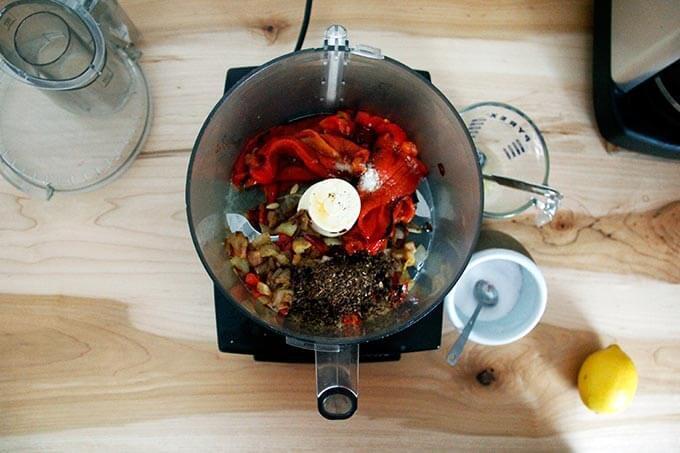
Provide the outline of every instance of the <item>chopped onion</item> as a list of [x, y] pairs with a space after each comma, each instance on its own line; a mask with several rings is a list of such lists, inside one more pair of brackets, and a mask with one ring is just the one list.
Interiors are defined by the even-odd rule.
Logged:
[[337, 246], [342, 245], [342, 242], [339, 238], [335, 237], [326, 237], [324, 238], [323, 239], [324, 243], [329, 246]]
[[239, 256], [235, 256], [230, 259], [230, 262], [234, 268], [242, 272], [243, 273], [248, 273], [250, 270], [250, 266], [248, 262], [245, 258], [237, 257]]
[[290, 261], [288, 257], [284, 254], [280, 253], [274, 256], [274, 257], [279, 264], [285, 266], [286, 266], [290, 265]]
[[293, 241], [292, 245], [293, 251], [297, 254], [301, 254], [305, 251], [310, 248], [312, 244], [310, 242], [303, 238], [297, 238]]
[[257, 250], [252, 250], [247, 253], [247, 259], [250, 265], [255, 267], [261, 264], [263, 260], [261, 255], [259, 251]]
[[259, 283], [258, 281], [256, 288], [258, 292], [266, 296], [272, 295], [271, 290], [267, 284], [261, 281]]
[[275, 228], [274, 232], [278, 234], [285, 234], [292, 237], [295, 233], [297, 230], [297, 226], [295, 223], [289, 222], [284, 222]]
[[260, 255], [264, 258], [272, 256], [276, 256], [279, 252], [276, 246], [272, 244], [266, 244], [259, 248]]
[[235, 257], [246, 258], [248, 242], [247, 238], [241, 232], [237, 232], [227, 236], [225, 244], [228, 248], [227, 251], [230, 252], [230, 255]]
[[252, 240], [252, 245], [257, 248], [261, 247], [263, 245], [271, 242], [271, 239], [269, 233], [264, 233]]

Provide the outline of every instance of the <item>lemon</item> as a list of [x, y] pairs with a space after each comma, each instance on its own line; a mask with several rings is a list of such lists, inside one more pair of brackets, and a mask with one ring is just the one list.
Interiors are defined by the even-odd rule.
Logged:
[[606, 348], [595, 352], [588, 356], [581, 366], [578, 376], [578, 387], [580, 396], [583, 402], [588, 408], [597, 413], [614, 413], [625, 409], [632, 401], [638, 385], [638, 375], [634, 364], [628, 355], [623, 352], [618, 345], [611, 345]]

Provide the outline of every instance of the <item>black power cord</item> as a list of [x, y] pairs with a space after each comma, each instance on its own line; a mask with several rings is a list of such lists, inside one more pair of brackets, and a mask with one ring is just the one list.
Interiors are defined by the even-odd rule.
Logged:
[[304, 15], [296, 45], [295, 46], [294, 51], [300, 51], [304, 42], [308, 27], [311, 13], [312, 5], [313, 0], [306, 0]]

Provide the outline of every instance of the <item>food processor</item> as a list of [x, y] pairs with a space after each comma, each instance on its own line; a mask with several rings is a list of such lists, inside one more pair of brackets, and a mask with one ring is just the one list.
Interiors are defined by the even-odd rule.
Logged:
[[[360, 344], [390, 337], [417, 323], [438, 307], [463, 271], [476, 242], [481, 223], [483, 200], [481, 172], [475, 149], [465, 125], [453, 106], [430, 82], [408, 67], [382, 54], [379, 49], [362, 45], [350, 46], [345, 28], [335, 25], [326, 31], [323, 47], [293, 52], [266, 63], [244, 77], [227, 92], [208, 116], [197, 138], [190, 160], [187, 178], [186, 197], [188, 220], [193, 241], [202, 262], [222, 297], [259, 327], [283, 337], [288, 345], [314, 351], [317, 376], [317, 403], [320, 414], [329, 419], [349, 418], [358, 407], [358, 361]], [[407, 300], [396, 309], [363, 324], [360, 332], [337, 330], [320, 335], [302, 325], [292, 325], [255, 300], [233, 271], [224, 248], [224, 237], [230, 232], [226, 222], [226, 213], [244, 212], [255, 204], [258, 191], [235, 192], [230, 183], [232, 166], [245, 140], [257, 132], [307, 116], [335, 112], [340, 109], [362, 110], [386, 117], [401, 126], [418, 146], [421, 158], [429, 167], [429, 174], [419, 187], [418, 215], [430, 222], [433, 230], [420, 239], [426, 246]]]

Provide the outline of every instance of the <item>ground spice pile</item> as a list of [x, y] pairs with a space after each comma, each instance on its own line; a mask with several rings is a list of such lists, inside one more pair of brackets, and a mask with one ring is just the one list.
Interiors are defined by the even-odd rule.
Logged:
[[306, 323], [333, 325], [346, 314], [356, 313], [362, 320], [390, 309], [390, 295], [393, 290], [392, 280], [395, 270], [399, 271], [399, 263], [390, 256], [383, 254], [373, 256], [363, 253], [352, 255], [338, 253], [326, 261], [303, 264], [293, 270], [292, 281], [295, 298], [292, 304], [290, 315]]

